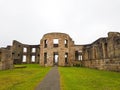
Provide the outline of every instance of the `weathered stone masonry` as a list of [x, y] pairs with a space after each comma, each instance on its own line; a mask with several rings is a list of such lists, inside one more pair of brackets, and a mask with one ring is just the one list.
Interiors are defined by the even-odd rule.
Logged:
[[88, 45], [85, 45], [83, 49], [83, 62], [82, 60], [83, 66], [85, 66], [86, 67], [99, 69], [104, 70], [119, 71], [120, 71], [120, 33], [116, 32], [109, 32], [108, 35], [109, 36], [105, 38], [101, 38], [97, 40], [93, 43]]
[[12, 47], [8, 47], [6, 48], [0, 48], [0, 70], [11, 69], [13, 68], [13, 64], [11, 51], [10, 48]]
[[13, 41], [12, 52], [12, 57], [14, 64], [18, 64], [27, 63], [27, 64], [34, 63], [39, 63], [39, 62], [40, 56], [39, 58], [40, 54], [39, 55], [40, 51], [39, 45], [29, 45], [23, 44], [15, 40]]
[[49, 34], [45, 34], [41, 40], [40, 47], [41, 51], [40, 52], [40, 65], [45, 66], [43, 65], [52, 66], [56, 64], [60, 66], [63, 66], [70, 65], [71, 62], [74, 58], [72, 53], [70, 52], [73, 50], [71, 50], [74, 45], [74, 43], [70, 37], [69, 36], [69, 35], [62, 33], [47, 33]]
[[[12, 61], [15, 65], [16, 64], [28, 63], [26, 64], [34, 63], [38, 63], [42, 66], [52, 66], [56, 65], [61, 66], [72, 66], [80, 64], [81, 65], [85, 67], [98, 69], [103, 70], [120, 71], [120, 33], [118, 32], [109, 32], [108, 35], [108, 37], [100, 38], [94, 42], [90, 44], [84, 45], [75, 45], [73, 40], [72, 39], [68, 34], [62, 33], [48, 33], [44, 35], [40, 41], [40, 44], [36, 45], [31, 45], [23, 44], [15, 40], [13, 41], [13, 45], [3, 49], [1, 47], [0, 52], [0, 67], [2, 70], [4, 66], [5, 67], [7, 67], [3, 69], [11, 68], [12, 68], [13, 64], [11, 63]], [[6, 53], [10, 55], [9, 57], [6, 57], [7, 59], [4, 58], [6, 54]], [[6, 64], [3, 64], [4, 63]]]

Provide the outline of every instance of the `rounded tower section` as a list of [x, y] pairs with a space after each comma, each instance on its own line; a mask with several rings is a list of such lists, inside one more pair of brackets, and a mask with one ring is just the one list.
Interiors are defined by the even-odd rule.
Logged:
[[48, 33], [44, 35], [40, 42], [40, 65], [43, 66], [52, 66], [56, 65], [61, 66], [65, 66], [69, 64], [69, 59], [70, 53], [69, 55], [69, 50], [72, 45], [74, 45], [74, 43], [68, 34], [62, 33]]

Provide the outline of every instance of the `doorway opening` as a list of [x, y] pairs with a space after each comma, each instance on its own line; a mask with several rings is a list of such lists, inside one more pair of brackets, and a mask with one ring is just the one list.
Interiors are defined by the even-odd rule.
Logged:
[[59, 57], [58, 52], [54, 52], [53, 55], [54, 55], [53, 58], [53, 63], [54, 65], [58, 65], [58, 61]]

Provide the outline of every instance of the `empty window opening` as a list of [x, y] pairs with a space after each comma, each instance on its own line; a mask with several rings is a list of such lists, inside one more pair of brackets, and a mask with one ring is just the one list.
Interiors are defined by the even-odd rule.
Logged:
[[65, 53], [65, 64], [68, 64], [68, 53]]
[[53, 47], [58, 47], [59, 41], [58, 39], [53, 39]]
[[78, 51], [75, 51], [75, 60], [78, 60]]
[[23, 49], [23, 52], [27, 52], [27, 48], [25, 46]]
[[36, 52], [36, 48], [32, 48], [32, 51], [33, 53]]
[[35, 62], [35, 56], [32, 56], [31, 61], [31, 62]]
[[47, 62], [47, 53], [44, 53], [44, 64], [48, 63]]
[[107, 43], [105, 43], [105, 55], [106, 59], [108, 56], [107, 47]]
[[78, 51], [78, 60], [82, 60], [82, 51], [80, 51], [82, 50]]
[[82, 51], [75, 51], [75, 60], [80, 60], [78, 61], [82, 60]]
[[55, 63], [58, 63], [58, 55], [55, 55]]
[[67, 46], [68, 48], [68, 40], [65, 39], [64, 43], [66, 48]]
[[58, 60], [59, 56], [57, 52], [54, 52], [54, 59], [53, 57], [54, 61], [53, 59], [54, 65], [58, 65]]
[[23, 57], [22, 62], [26, 62], [26, 55], [23, 55]]
[[82, 60], [82, 55], [79, 55], [78, 58], [78, 60]]
[[48, 40], [44, 40], [44, 48], [47, 48]]
[[59, 40], [57, 39], [53, 39], [53, 43], [56, 44], [60, 43], [59, 42]]
[[97, 54], [96, 52], [96, 48], [94, 48], [94, 59], [96, 59], [96, 55], [97, 57], [96, 53]]

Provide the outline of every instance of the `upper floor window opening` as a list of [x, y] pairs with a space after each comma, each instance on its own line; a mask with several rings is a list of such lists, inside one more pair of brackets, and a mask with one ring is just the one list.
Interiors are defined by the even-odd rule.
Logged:
[[48, 40], [46, 40], [48, 39], [44, 40], [44, 48], [47, 48]]
[[59, 41], [59, 39], [53, 39], [53, 47], [58, 47]]
[[68, 47], [68, 40], [66, 38], [64, 41], [65, 47]]
[[32, 48], [32, 51], [33, 53], [36, 52], [36, 48]]
[[23, 52], [27, 52], [27, 48], [25, 46], [23, 49]]

